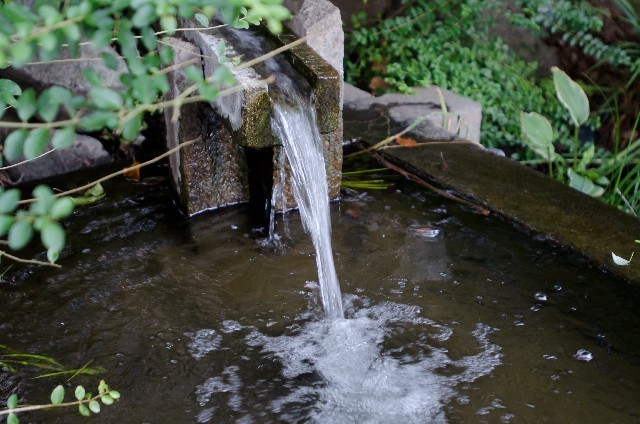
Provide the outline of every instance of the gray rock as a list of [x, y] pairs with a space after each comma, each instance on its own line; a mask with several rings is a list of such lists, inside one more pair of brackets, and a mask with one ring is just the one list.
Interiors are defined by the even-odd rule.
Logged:
[[427, 140], [446, 140], [455, 138], [479, 142], [482, 116], [480, 104], [469, 99], [444, 89], [440, 89], [447, 109], [446, 120], [442, 109], [440, 95], [436, 87], [420, 88], [414, 88], [414, 94], [389, 93], [379, 97], [375, 97], [349, 84], [345, 84], [345, 97], [344, 102], [345, 114], [360, 120], [364, 125], [367, 118], [371, 120], [370, 125], [375, 125], [376, 120], [383, 123], [386, 118], [389, 122], [387, 128], [399, 131], [419, 119], [426, 119], [412, 131]]
[[[96, 166], [108, 163], [112, 161], [111, 156], [104, 148], [101, 142], [94, 138], [84, 135], [77, 135], [73, 145], [67, 149], [59, 149], [55, 150], [50, 153], [36, 159], [10, 168], [7, 171], [12, 180], [17, 183], [28, 182], [65, 174], [82, 169]], [[12, 165], [11, 162], [6, 165]]]
[[[61, 86], [70, 89], [75, 95], [86, 95], [91, 87], [81, 74], [84, 68], [93, 68], [98, 74], [106, 86], [116, 90], [121, 90], [122, 86], [119, 79], [121, 74], [126, 72], [126, 66], [123, 60], [119, 58], [119, 67], [115, 71], [108, 68], [104, 65], [100, 56], [101, 52], [88, 45], [83, 45], [80, 49], [80, 58], [85, 60], [66, 62], [60, 62], [28, 65], [20, 69], [8, 68], [0, 71], [0, 76], [12, 79], [24, 86], [30, 86], [39, 91], [54, 85]], [[106, 48], [102, 50], [118, 56], [112, 48]], [[63, 52], [59, 59], [66, 59], [70, 57], [67, 52]]]

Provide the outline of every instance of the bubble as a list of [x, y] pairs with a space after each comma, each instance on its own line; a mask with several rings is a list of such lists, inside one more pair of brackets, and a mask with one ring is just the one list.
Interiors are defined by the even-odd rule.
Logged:
[[584, 349], [580, 349], [575, 353], [574, 358], [580, 361], [589, 362], [593, 359], [593, 354], [590, 352]]
[[534, 295], [534, 297], [537, 301], [542, 302], [546, 302], [547, 300], [547, 296], [545, 293], [541, 292], [536, 292]]

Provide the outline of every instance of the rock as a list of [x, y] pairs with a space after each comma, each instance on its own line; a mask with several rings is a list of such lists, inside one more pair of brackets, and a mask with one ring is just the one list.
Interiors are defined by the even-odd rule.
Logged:
[[[37, 159], [30, 161], [8, 169], [7, 171], [12, 180], [17, 183], [28, 182], [65, 174], [85, 168], [97, 166], [111, 162], [111, 157], [99, 140], [85, 135], [77, 135], [73, 145], [67, 149], [58, 149]], [[11, 162], [6, 165], [12, 165]]]
[[[215, 114], [210, 105], [206, 103], [191, 103], [183, 106], [178, 121], [173, 123], [173, 108], [165, 108], [165, 120], [167, 128], [167, 147], [171, 149], [181, 143], [196, 139], [200, 141], [182, 149], [170, 157], [173, 185], [182, 204], [189, 216], [208, 210], [243, 202], [249, 201], [248, 181], [245, 156], [242, 148], [235, 143], [221, 118]], [[192, 61], [195, 58], [200, 59], [200, 49], [194, 45], [171, 37], [169, 43], [175, 51], [173, 66]], [[170, 88], [167, 100], [171, 100], [193, 83], [188, 80], [181, 67], [177, 66], [175, 71], [168, 73]], [[198, 61], [197, 66], [202, 66]]]
[[[126, 71], [126, 65], [122, 59], [118, 59], [119, 67], [115, 71], [108, 68], [103, 64], [99, 51], [88, 45], [81, 45], [80, 50], [80, 58], [87, 59], [82, 61], [62, 62], [28, 65], [20, 69], [10, 68], [0, 70], [0, 77], [12, 79], [23, 86], [30, 86], [39, 91], [54, 85], [62, 86], [69, 89], [76, 95], [86, 95], [91, 87], [82, 74], [82, 69], [91, 68], [97, 72], [106, 86], [116, 90], [121, 90], [122, 86], [119, 79], [120, 75]], [[119, 56], [112, 48], [102, 49], [116, 56]], [[59, 59], [69, 59], [68, 53], [63, 52]]]
[[439, 140], [462, 139], [476, 142], [480, 142], [481, 117], [481, 105], [469, 99], [444, 89], [439, 89], [442, 94], [447, 110], [445, 123], [441, 103], [440, 95], [437, 87], [419, 88], [414, 88], [414, 94], [389, 93], [379, 97], [375, 97], [349, 84], [345, 84], [345, 97], [344, 102], [345, 114], [349, 116], [351, 120], [355, 120], [364, 125], [385, 127], [390, 131], [387, 135], [400, 131], [421, 118], [427, 119], [411, 131], [426, 140]]

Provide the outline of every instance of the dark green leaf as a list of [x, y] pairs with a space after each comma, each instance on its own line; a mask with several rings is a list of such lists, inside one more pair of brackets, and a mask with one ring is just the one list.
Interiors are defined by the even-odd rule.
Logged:
[[42, 119], [46, 122], [51, 122], [55, 119], [58, 114], [59, 107], [60, 103], [61, 103], [57, 97], [55, 97], [56, 92], [54, 89], [53, 93], [50, 89], [45, 89], [40, 95], [36, 103], [38, 113]]
[[168, 47], [164, 47], [159, 50], [160, 57], [163, 64], [167, 65], [173, 62], [174, 54], [173, 49], [172, 49]]
[[152, 51], [157, 49], [158, 44], [156, 35], [152, 27], [149, 26], [141, 28], [141, 32], [142, 40], [143, 44], [147, 50]]
[[209, 25], [209, 19], [204, 14], [200, 13], [196, 13], [194, 17], [203, 27], [208, 27]]
[[24, 129], [19, 129], [14, 131], [5, 139], [4, 148], [4, 155], [7, 160], [12, 162], [17, 160], [22, 154], [24, 145], [24, 141], [29, 133]]
[[122, 106], [122, 99], [120, 95], [115, 91], [111, 89], [104, 87], [92, 87], [89, 92], [89, 96], [93, 102], [97, 107], [101, 109], [114, 110], [119, 110]]
[[30, 61], [33, 54], [33, 46], [28, 42], [22, 42], [14, 45], [10, 49], [10, 55], [12, 59], [12, 65], [19, 68], [23, 66]]
[[70, 197], [63, 197], [55, 200], [49, 214], [52, 219], [59, 220], [68, 217], [73, 212], [74, 208], [74, 203]]
[[132, 18], [131, 21], [134, 27], [139, 28], [149, 26], [155, 18], [155, 10], [153, 5], [149, 4], [145, 4], [138, 8]]
[[35, 113], [37, 109], [36, 104], [36, 94], [34, 88], [27, 88], [22, 94], [19, 98], [16, 107], [18, 115], [21, 121], [25, 122], [29, 120]]
[[48, 221], [41, 230], [41, 240], [43, 244], [46, 248], [51, 249], [58, 251], [64, 247], [65, 239], [65, 234], [64, 230], [61, 225], [57, 222], [53, 221]]
[[105, 127], [112, 128], [118, 125], [118, 118], [116, 114], [112, 112], [102, 111], [97, 111], [81, 118], [80, 125], [81, 128], [87, 131], [96, 131], [104, 129]]
[[85, 404], [80, 404], [78, 408], [80, 414], [86, 417], [88, 417], [91, 415], [90, 411]]
[[114, 55], [110, 53], [105, 51], [100, 54], [104, 64], [108, 68], [112, 70], [116, 70], [119, 68], [120, 64], [117, 57]]
[[133, 141], [139, 134], [142, 124], [142, 117], [143, 117], [142, 113], [139, 113], [125, 123], [122, 134], [123, 138], [127, 141]]
[[22, 220], [14, 223], [11, 227], [8, 234], [8, 244], [11, 249], [15, 250], [19, 250], [26, 246], [32, 238], [33, 234], [33, 229], [30, 223]]
[[6, 234], [13, 223], [15, 219], [11, 216], [5, 215], [0, 215], [0, 237], [2, 237]]
[[13, 81], [9, 79], [0, 79], [0, 92], [5, 92], [10, 94], [14, 96], [19, 96], [22, 92], [22, 90], [18, 84]]
[[18, 403], [18, 398], [17, 394], [13, 393], [15, 394], [10, 395], [7, 401], [7, 406], [9, 409], [13, 409], [17, 407]]
[[5, 214], [13, 212], [16, 208], [20, 199], [21, 195], [20, 190], [16, 188], [12, 188], [3, 192], [0, 196], [0, 214]]
[[64, 127], [66, 128], [56, 130], [52, 138], [51, 142], [53, 147], [59, 149], [65, 149], [70, 147], [73, 145], [76, 136], [75, 127]]
[[25, 140], [23, 153], [26, 159], [32, 159], [37, 157], [41, 155], [45, 150], [47, 146], [49, 137], [50, 130], [47, 128], [38, 128], [31, 131]]
[[89, 402], [89, 409], [94, 413], [99, 413], [101, 408], [100, 405], [100, 403], [95, 400], [93, 400]]
[[84, 67], [82, 71], [83, 76], [87, 82], [93, 86], [98, 87], [102, 86], [102, 82], [101, 78], [99, 74], [95, 69], [88, 67]]
[[83, 386], [80, 385], [76, 387], [75, 392], [74, 394], [77, 400], [83, 400], [84, 396], [85, 396], [86, 392]]

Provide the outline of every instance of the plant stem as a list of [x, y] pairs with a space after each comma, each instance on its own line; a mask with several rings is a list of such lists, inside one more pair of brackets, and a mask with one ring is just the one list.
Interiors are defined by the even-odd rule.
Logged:
[[27, 264], [42, 265], [49, 266], [57, 268], [61, 268], [61, 266], [57, 264], [46, 262], [36, 260], [32, 260], [22, 259], [12, 255], [4, 251], [0, 250], [0, 257], [5, 256], [10, 259], [14, 261]]
[[[154, 158], [150, 160], [140, 164], [122, 169], [122, 170], [115, 172], [99, 179], [79, 187], [70, 190], [55, 194], [53, 197], [57, 198], [76, 193], [90, 188], [98, 184], [115, 177], [141, 168], [159, 161], [164, 158], [187, 146], [195, 143], [201, 140], [201, 137], [185, 142]], [[18, 202], [18, 204], [27, 204], [35, 202], [38, 199], [32, 198], [30, 199], [25, 199]]]
[[30, 411], [63, 407], [75, 406], [90, 402], [95, 400], [100, 399], [101, 395], [97, 395], [89, 399], [83, 399], [78, 401], [68, 402], [57, 404], [49, 404], [37, 405], [18, 407], [17, 408], [0, 410], [0, 416], [5, 415], [12, 413], [20, 413]]
[[576, 126], [574, 132], [573, 154], [573, 162], [572, 167], [575, 171], [576, 170], [578, 165], [578, 158], [579, 140], [578, 138], [579, 134], [579, 126]]

